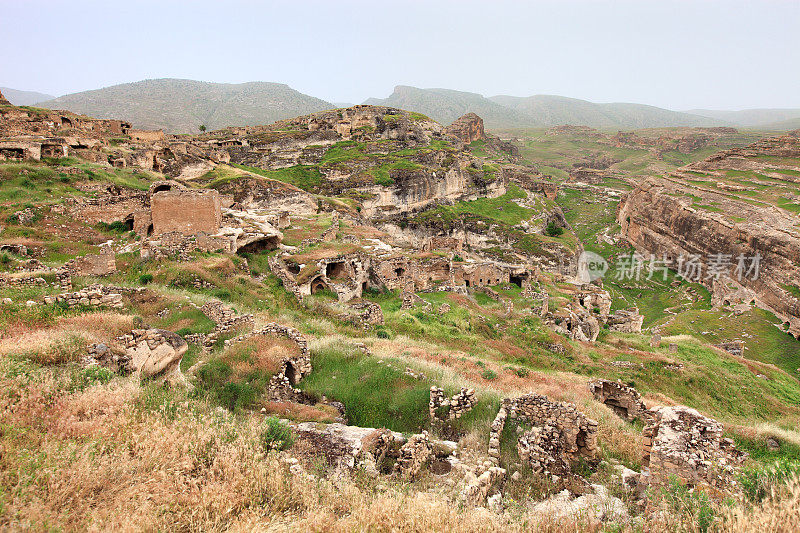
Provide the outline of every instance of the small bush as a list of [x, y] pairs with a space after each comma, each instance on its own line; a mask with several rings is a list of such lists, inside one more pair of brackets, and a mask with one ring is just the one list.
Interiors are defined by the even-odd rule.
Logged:
[[143, 274], [139, 276], [139, 283], [142, 285], [146, 285], [152, 282], [154, 278], [152, 274]]
[[553, 237], [557, 237], [563, 234], [564, 230], [563, 228], [559, 226], [553, 221], [552, 221], [547, 224], [545, 232], [549, 236]]
[[290, 447], [294, 443], [294, 438], [288, 426], [283, 423], [276, 417], [267, 417], [265, 421], [265, 427], [260, 436], [259, 440], [264, 451], [277, 450], [284, 450]]
[[496, 379], [497, 375], [494, 371], [490, 369], [486, 369], [481, 373], [481, 377], [485, 379], [490, 381]]
[[390, 337], [389, 332], [384, 329], [378, 329], [376, 332], [376, 336], [381, 339], [389, 339]]
[[516, 375], [522, 378], [526, 377], [529, 375], [529, 371], [527, 369], [523, 368], [517, 368], [515, 371]]

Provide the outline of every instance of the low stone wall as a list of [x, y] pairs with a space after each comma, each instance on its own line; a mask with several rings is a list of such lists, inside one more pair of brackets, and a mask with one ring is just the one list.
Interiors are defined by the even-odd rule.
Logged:
[[[429, 412], [432, 421], [450, 421], [458, 419], [474, 408], [477, 403], [477, 399], [474, 389], [462, 388], [460, 392], [450, 398], [446, 398], [443, 389], [433, 386], [430, 388]], [[447, 410], [446, 416], [441, 416], [436, 412], [443, 408]]]
[[268, 385], [268, 395], [272, 401], [287, 401], [299, 403], [308, 403], [308, 399], [302, 391], [294, 387], [305, 376], [311, 372], [312, 368], [308, 343], [307, 339], [296, 329], [275, 323], [269, 323], [259, 330], [225, 341], [225, 347], [262, 335], [267, 336], [278, 336], [286, 338], [295, 343], [300, 351], [300, 356], [287, 358], [282, 362], [280, 371], [272, 376]]
[[212, 300], [202, 305], [200, 309], [207, 317], [217, 324], [223, 323], [231, 319], [235, 316], [235, 310], [231, 307], [224, 304], [218, 300]]
[[39, 286], [46, 286], [48, 282], [37, 273], [33, 273], [29, 275], [0, 276], [0, 287], [29, 288]]
[[78, 291], [61, 293], [53, 296], [44, 296], [44, 303], [50, 305], [56, 303], [66, 304], [70, 308], [81, 306], [123, 308], [122, 294], [136, 292], [147, 290], [143, 288], [131, 288], [115, 286], [109, 286], [96, 284]]
[[[226, 334], [238, 329], [247, 328], [251, 329], [255, 327], [255, 321], [252, 314], [243, 314], [226, 319], [216, 325], [213, 331], [205, 336], [202, 342], [204, 351], [211, 351], [219, 338]], [[225, 345], [227, 346], [230, 340], [226, 340]]]
[[384, 324], [384, 316], [381, 307], [377, 304], [367, 301], [362, 301], [350, 305], [350, 307], [359, 313], [359, 318], [362, 323], [366, 325], [380, 325]]

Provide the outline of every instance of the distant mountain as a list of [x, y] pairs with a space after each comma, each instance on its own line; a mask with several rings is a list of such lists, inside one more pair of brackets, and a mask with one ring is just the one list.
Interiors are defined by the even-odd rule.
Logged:
[[483, 118], [486, 128], [529, 127], [534, 125], [529, 117], [522, 115], [514, 110], [494, 102], [479, 94], [445, 89], [423, 89], [407, 86], [397, 86], [389, 97], [385, 99], [369, 98], [364, 104], [389, 106], [422, 113], [444, 124], [449, 124], [461, 116], [469, 112], [473, 112]]
[[800, 123], [800, 109], [792, 108], [786, 109], [749, 109], [736, 111], [722, 110], [712, 110], [700, 109], [687, 111], [687, 113], [718, 119], [733, 123], [743, 127], [761, 128], [768, 129], [796, 129]]
[[630, 103], [595, 103], [578, 99], [552, 95], [538, 95], [527, 97], [517, 97], [500, 95], [488, 99], [528, 117], [537, 125], [549, 126], [566, 124], [583, 125], [598, 128], [613, 128], [630, 129], [683, 126], [710, 126], [721, 125], [726, 122], [722, 120], [673, 111], [649, 105]]
[[765, 124], [758, 127], [761, 129], [768, 130], [787, 131], [796, 130], [800, 129], [800, 117], [787, 120], [773, 123]]
[[265, 82], [253, 82], [238, 84], [227, 84], [178, 79], [154, 79], [108, 87], [101, 89], [71, 94], [39, 103], [42, 108], [64, 109], [98, 118], [116, 118], [130, 121], [134, 127], [145, 129], [163, 129], [168, 132], [179, 133], [195, 133], [202, 124], [210, 130], [231, 126], [268, 124], [279, 120], [333, 108], [333, 104], [301, 93], [284, 84]]
[[583, 125], [599, 128], [616, 128], [625, 129], [680, 126], [708, 126], [729, 125], [726, 121], [668, 110], [648, 105], [625, 103], [599, 104], [577, 99], [557, 96], [541, 95], [528, 97], [498, 96], [487, 98], [478, 94], [442, 89], [422, 89], [399, 85], [387, 99], [369, 99], [364, 103], [392, 106], [423, 113], [446, 125], [465, 113], [474, 112], [483, 118], [487, 128], [493, 129], [527, 127], [545, 127], [564, 124]]
[[19, 106], [30, 106], [46, 100], [50, 100], [56, 98], [55, 96], [32, 91], [24, 91], [6, 87], [0, 87], [0, 91], [11, 104]]

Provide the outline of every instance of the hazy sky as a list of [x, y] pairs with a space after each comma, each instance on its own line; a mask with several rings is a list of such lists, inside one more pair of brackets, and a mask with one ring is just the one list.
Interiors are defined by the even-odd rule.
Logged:
[[490, 95], [558, 94], [601, 102], [641, 102], [674, 109], [706, 108], [800, 107], [800, 1], [770, 1], [567, 1], [548, 2], [474, 1], [264, 1], [216, 0], [170, 1], [0, 0], [0, 85], [58, 95], [149, 78], [173, 77], [223, 82], [276, 81], [329, 101], [361, 102], [369, 96], [386, 97], [397, 84], [450, 88]]

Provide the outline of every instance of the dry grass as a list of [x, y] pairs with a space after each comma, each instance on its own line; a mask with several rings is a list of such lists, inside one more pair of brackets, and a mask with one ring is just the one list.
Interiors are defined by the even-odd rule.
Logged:
[[[70, 393], [64, 390], [56, 369], [46, 368], [22, 375], [9, 373], [9, 361], [0, 359], [0, 487], [0, 528], [13, 530], [116, 531], [144, 530], [321, 531], [601, 531], [603, 524], [560, 521], [533, 512], [529, 506], [513, 506], [499, 515], [482, 509], [463, 508], [453, 502], [454, 493], [441, 483], [419, 483], [420, 491], [407, 484], [387, 482], [382, 486], [359, 483], [340, 471], [320, 480], [291, 475], [276, 454], [264, 455], [258, 439], [262, 426], [261, 416], [221, 417], [202, 401], [188, 399], [185, 394], [140, 386], [134, 380], [122, 379]], [[717, 522], [719, 531], [794, 531], [800, 523], [800, 484], [796, 483], [753, 511], [735, 506]], [[655, 516], [645, 518], [644, 530], [663, 531], [665, 522], [650, 522]], [[677, 516], [667, 522], [691, 530], [685, 517]]]

